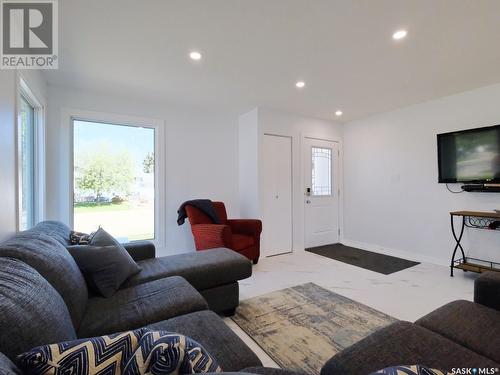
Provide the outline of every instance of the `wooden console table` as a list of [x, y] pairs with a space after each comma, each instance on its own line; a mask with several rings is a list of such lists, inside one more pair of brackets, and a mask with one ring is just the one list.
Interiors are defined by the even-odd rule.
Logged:
[[[500, 221], [500, 213], [492, 212], [460, 211], [450, 212], [452, 233], [456, 242], [451, 261], [451, 269], [450, 276], [453, 276], [453, 272], [454, 268], [461, 269], [464, 271], [468, 271], [481, 273], [487, 271], [500, 271], [500, 263], [470, 257], [466, 257], [461, 242], [465, 227], [477, 229], [496, 230], [500, 230], [500, 228], [496, 229], [490, 229], [490, 224], [496, 221]], [[461, 228], [458, 237], [455, 228], [455, 217], [461, 217]], [[458, 249], [460, 249], [463, 258], [455, 260], [455, 257]]]

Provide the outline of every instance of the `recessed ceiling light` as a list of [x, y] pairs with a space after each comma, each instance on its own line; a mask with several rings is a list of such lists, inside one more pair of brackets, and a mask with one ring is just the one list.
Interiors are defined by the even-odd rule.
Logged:
[[295, 82], [297, 83], [295, 84], [297, 88], [301, 88], [305, 87], [305, 82], [303, 81], [297, 81], [299, 82]]
[[340, 116], [342, 116], [343, 112], [341, 110], [337, 110], [335, 113], [335, 115], [339, 117]]
[[394, 32], [393, 36], [392, 36], [394, 40], [399, 40], [404, 39], [407, 35], [407, 31], [405, 30], [399, 30], [395, 32]]
[[191, 59], [196, 61], [201, 60], [202, 56], [200, 52], [196, 51], [191, 51], [189, 55]]

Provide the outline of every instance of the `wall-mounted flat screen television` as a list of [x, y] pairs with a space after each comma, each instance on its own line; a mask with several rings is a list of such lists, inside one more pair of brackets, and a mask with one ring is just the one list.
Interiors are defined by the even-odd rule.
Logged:
[[437, 135], [438, 151], [439, 183], [500, 183], [500, 125], [496, 126], [486, 127], [448, 133]]

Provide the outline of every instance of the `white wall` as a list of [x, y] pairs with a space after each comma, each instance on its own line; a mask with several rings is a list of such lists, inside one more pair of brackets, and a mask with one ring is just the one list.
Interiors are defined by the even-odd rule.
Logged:
[[161, 119], [165, 121], [166, 169], [166, 204], [162, 209], [166, 216], [166, 249], [158, 249], [158, 255], [164, 255], [195, 250], [188, 221], [180, 228], [176, 222], [178, 206], [184, 201], [195, 198], [208, 198], [225, 202], [230, 216], [239, 215], [238, 184], [238, 166], [237, 153], [238, 143], [237, 118], [231, 115], [224, 115], [170, 106], [160, 103], [145, 102], [139, 99], [116, 95], [112, 96], [57, 87], [49, 87], [49, 108], [47, 162], [48, 166], [47, 185], [48, 194], [47, 213], [49, 218], [69, 223], [70, 211], [70, 193], [68, 186], [70, 175], [70, 124], [61, 120], [61, 110], [70, 109]]
[[28, 85], [43, 106], [46, 102], [46, 85], [45, 80], [39, 71], [27, 71], [18, 72], [11, 70], [0, 70], [0, 195], [3, 199], [2, 208], [0, 211], [0, 241], [12, 235], [17, 230], [17, 193], [16, 170], [16, 112], [17, 100], [19, 92], [19, 78], [22, 77]]
[[[259, 175], [247, 163], [249, 158], [258, 164], [257, 171], [262, 170], [262, 163], [266, 163], [259, 155], [258, 149], [262, 143], [264, 134], [271, 134], [292, 137], [293, 205], [293, 251], [304, 251], [304, 192], [302, 152], [302, 138], [311, 137], [342, 142], [342, 126], [332, 121], [311, 118], [266, 108], [260, 107], [240, 117], [240, 142], [240, 165], [246, 165], [246, 169], [240, 169], [240, 190], [242, 194], [241, 208], [254, 205], [253, 201], [257, 198], [259, 206], [262, 202], [258, 199], [258, 192], [267, 188], [261, 183], [263, 179], [259, 178], [259, 185], [252, 188], [257, 189], [256, 196], [248, 190], [248, 186], [242, 186], [245, 176], [242, 180], [241, 175], [250, 170], [252, 175]], [[258, 128], [258, 140], [254, 139], [252, 129]], [[262, 212], [262, 208], [258, 207], [258, 213]], [[257, 157], [252, 153], [257, 151]]]
[[[456, 130], [500, 124], [500, 85], [495, 85], [378, 115], [346, 124], [344, 130], [344, 242], [382, 252], [398, 252], [410, 258], [448, 264], [454, 242], [451, 237], [449, 212], [455, 210], [485, 210], [500, 209], [500, 194], [486, 193], [471, 193], [453, 194], [447, 191], [445, 185], [438, 183], [436, 134]], [[469, 254], [500, 261], [500, 254], [498, 250], [499, 232], [468, 230], [464, 244], [470, 249], [475, 248]], [[458, 185], [451, 185], [455, 190], [459, 190]]]
[[259, 179], [259, 171], [258, 167], [259, 153], [258, 130], [258, 108], [255, 109], [239, 117], [239, 129], [238, 133], [239, 143], [238, 149], [239, 153], [239, 187], [240, 213], [243, 218], [255, 218], [260, 216], [259, 203], [259, 191], [258, 187]]

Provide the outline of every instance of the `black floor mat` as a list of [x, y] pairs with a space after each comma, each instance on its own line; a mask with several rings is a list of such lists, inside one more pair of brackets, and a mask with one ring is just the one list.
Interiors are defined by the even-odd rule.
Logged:
[[337, 243], [338, 244], [333, 244], [311, 248], [307, 248], [306, 251], [330, 258], [339, 261], [386, 275], [420, 264], [420, 263], [400, 258], [377, 253], [356, 248]]

